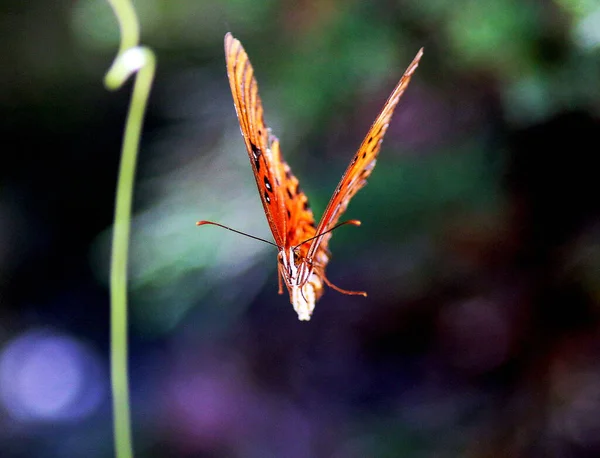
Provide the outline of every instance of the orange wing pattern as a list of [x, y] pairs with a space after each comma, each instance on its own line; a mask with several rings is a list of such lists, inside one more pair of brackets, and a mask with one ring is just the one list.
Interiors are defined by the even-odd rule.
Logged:
[[[408, 85], [413, 74], [418, 66], [419, 61], [423, 54], [423, 48], [421, 48], [395, 87], [363, 141], [354, 157], [346, 170], [331, 199], [321, 219], [316, 232], [318, 234], [324, 233], [336, 225], [339, 219], [346, 209], [352, 197], [367, 183], [367, 179], [372, 172], [384, 137], [395, 109], [400, 99]], [[319, 248], [327, 251], [327, 244], [333, 233], [329, 232], [320, 237], [314, 239], [308, 251], [308, 258], [314, 256]]]
[[282, 178], [279, 192], [281, 193], [284, 202], [286, 225], [287, 232], [283, 248], [287, 248], [295, 246], [303, 241], [313, 237], [316, 233], [316, 227], [313, 214], [309, 204], [307, 196], [302, 191], [298, 180], [293, 174], [288, 164], [281, 158], [279, 146], [279, 142], [275, 140], [271, 149], [273, 153], [274, 160], [274, 164], [278, 164], [279, 172]]
[[264, 120], [264, 113], [253, 68], [246, 53], [239, 40], [227, 33], [225, 37], [225, 51], [228, 77], [242, 134], [250, 160], [265, 213], [276, 244], [281, 248], [287, 248], [315, 235], [314, 218], [306, 196], [300, 189], [298, 181], [287, 164], [281, 157], [278, 139], [271, 133]]
[[[305, 194], [300, 189], [299, 182], [281, 156], [278, 139], [272, 134], [263, 119], [263, 109], [253, 68], [240, 42], [227, 33], [225, 37], [225, 50], [228, 76], [238, 119], [267, 220], [278, 248], [279, 292], [283, 292], [282, 279], [290, 295], [290, 300], [300, 320], [310, 320], [316, 302], [323, 295], [324, 283], [343, 293], [366, 295], [366, 293], [343, 290], [331, 284], [326, 278], [325, 270], [330, 257], [328, 242], [331, 236], [330, 230], [335, 226], [356, 192], [364, 186], [375, 165], [382, 141], [394, 111], [416, 68], [423, 53], [421, 49], [398, 83], [372, 126], [337, 187], [317, 228]], [[220, 224], [202, 221], [197, 224]], [[349, 222], [358, 226], [358, 220]]]

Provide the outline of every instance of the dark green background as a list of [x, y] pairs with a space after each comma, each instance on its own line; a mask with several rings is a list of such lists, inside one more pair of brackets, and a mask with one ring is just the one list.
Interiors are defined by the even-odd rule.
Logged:
[[[600, 254], [598, 158], [600, 151], [600, 5], [592, 0], [519, 1], [515, 0], [275, 1], [232, 0], [216, 2], [154, 0], [138, 2], [143, 42], [156, 50], [158, 69], [142, 139], [132, 235], [131, 294], [131, 384], [136, 457], [585, 457], [600, 454], [600, 383], [599, 346]], [[108, 391], [108, 252], [119, 151], [131, 85], [112, 94], [101, 83], [117, 49], [117, 28], [108, 5], [101, 0], [32, 2], [5, 1], [0, 8], [0, 96], [2, 152], [0, 166], [0, 401], [1, 457], [112, 457], [110, 402]], [[238, 127], [225, 70], [222, 36], [228, 31], [241, 40], [255, 67], [268, 123], [281, 140], [283, 154], [292, 167], [319, 218], [337, 182], [395, 83], [421, 46], [426, 52], [391, 124], [369, 185], [355, 197], [345, 216], [363, 221], [361, 228], [343, 227], [333, 235], [328, 278], [342, 288], [367, 290], [368, 298], [343, 296], [329, 289], [318, 303], [310, 323], [299, 323], [286, 295], [277, 296], [276, 253], [271, 247], [213, 227], [195, 228], [196, 220], [209, 219], [270, 239]], [[99, 389], [94, 407], [75, 415], [87, 396], [84, 388], [63, 409], [64, 417], [27, 415], [10, 403], [12, 389], [26, 386], [35, 394], [64, 379], [48, 354], [47, 378], [22, 379], [3, 364], [16, 341], [41, 331], [83, 345], [97, 372], [87, 370], [86, 383]]]

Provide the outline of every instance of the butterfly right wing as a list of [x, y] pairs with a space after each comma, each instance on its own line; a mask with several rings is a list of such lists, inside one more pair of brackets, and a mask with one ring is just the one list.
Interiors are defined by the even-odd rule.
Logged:
[[[384, 106], [366, 136], [335, 190], [333, 195], [329, 202], [318, 226], [316, 234], [321, 234], [334, 227], [346, 209], [352, 197], [364, 186], [374, 167], [385, 134], [395, 109], [409, 82], [423, 54], [423, 49], [421, 48], [388, 98]], [[327, 244], [332, 234], [329, 232], [320, 237], [313, 239], [308, 253], [309, 259], [322, 250], [327, 252]]]
[[253, 68], [246, 53], [239, 40], [235, 39], [231, 34], [227, 32], [224, 41], [228, 78], [241, 131], [249, 157], [265, 214], [276, 244], [280, 247], [286, 246], [287, 222], [285, 204], [281, 186], [283, 180], [281, 159], [279, 151], [279, 144], [277, 138], [271, 135], [269, 130], [264, 121], [263, 109]]

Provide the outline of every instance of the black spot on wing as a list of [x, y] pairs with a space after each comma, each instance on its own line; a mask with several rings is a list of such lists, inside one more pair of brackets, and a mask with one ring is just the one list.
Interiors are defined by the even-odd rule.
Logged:
[[252, 153], [254, 157], [254, 159], [256, 159], [262, 154], [260, 149], [252, 142], [250, 142]]
[[266, 176], [265, 175], [263, 180], [267, 191], [272, 192], [272, 187], [270, 182]]
[[267, 192], [265, 190], [264, 195], [264, 197], [265, 201], [269, 204], [271, 203], [271, 199]]
[[288, 194], [289, 199], [293, 199], [293, 195], [290, 189], [291, 188], [286, 188], [287, 196]]
[[254, 143], [250, 142], [251, 149], [255, 166], [256, 170], [260, 172], [260, 164], [259, 157], [260, 157], [262, 153], [261, 151]]

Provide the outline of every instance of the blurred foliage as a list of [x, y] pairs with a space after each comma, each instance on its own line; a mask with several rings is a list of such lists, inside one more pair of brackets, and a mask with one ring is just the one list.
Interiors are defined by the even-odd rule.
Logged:
[[[595, 456], [598, 452], [600, 367], [597, 362], [600, 271], [597, 186], [600, 91], [600, 5], [594, 0], [519, 1], [515, 0], [263, 1], [232, 0], [217, 2], [147, 0], [137, 3], [144, 41], [158, 52], [158, 73], [144, 131], [134, 210], [131, 275], [133, 415], [137, 456], [286, 456], [290, 457], [437, 456]], [[42, 326], [85, 345], [84, 357], [106, 365], [108, 334], [107, 263], [119, 149], [129, 92], [106, 94], [101, 80], [116, 47], [117, 27], [103, 1], [54, 2], [4, 2], [0, 8], [3, 64], [0, 68], [0, 94], [5, 144], [0, 177], [0, 388], [3, 456], [103, 457], [110, 432], [109, 399], [69, 417], [68, 403], [51, 405], [61, 413], [27, 420], [20, 412], [17, 393], [38, 393], [35, 382], [19, 392], [21, 377], [2, 377], [3, 362], [18, 340]], [[212, 219], [264, 238], [269, 236], [238, 127], [225, 72], [222, 39], [227, 30], [241, 40], [254, 65], [269, 125], [281, 140], [282, 149], [319, 217], [347, 164], [398, 78], [421, 45], [426, 52], [391, 124], [369, 185], [354, 198], [346, 217], [361, 219], [361, 228], [340, 228], [332, 239], [329, 278], [340, 287], [368, 290], [369, 298], [352, 298], [328, 291], [318, 303], [311, 323], [298, 323], [286, 296], [278, 296], [273, 248], [215, 228], [195, 228], [195, 220]], [[64, 380], [51, 359], [28, 380]], [[56, 396], [44, 390], [36, 402]]]

